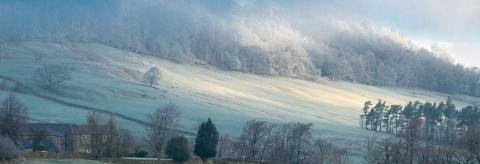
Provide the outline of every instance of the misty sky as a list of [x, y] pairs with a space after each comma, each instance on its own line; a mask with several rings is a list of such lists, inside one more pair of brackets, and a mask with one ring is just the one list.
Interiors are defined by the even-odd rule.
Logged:
[[[357, 24], [367, 22], [368, 26], [374, 25], [382, 27], [377, 29], [388, 29], [410, 40], [416, 44], [439, 54], [448, 54], [455, 61], [467, 66], [475, 66], [480, 67], [480, 0], [269, 0], [260, 1], [242, 0], [236, 0], [234, 1], [254, 9], [250, 11], [283, 9], [284, 14], [299, 20], [305, 19], [311, 23], [307, 26], [312, 26], [316, 20], [308, 20], [317, 17], [323, 17], [328, 16], [345, 21], [349, 20]], [[281, 12], [276, 11], [273, 15], [281, 15]], [[320, 22], [317, 26], [323, 26]], [[213, 0], [211, 2], [219, 2]]]
[[[332, 13], [346, 15], [358, 20], [367, 21], [371, 21], [400, 33], [425, 48], [432, 49], [432, 44], [435, 50], [447, 51], [454, 60], [468, 66], [475, 66], [480, 67], [480, 0], [387, 0], [355, 0], [321, 1], [307, 1], [308, 5], [302, 4], [302, 5], [328, 10]], [[290, 6], [295, 4], [286, 4]], [[324, 8], [319, 6], [328, 6]]]
[[[202, 34], [215, 34], [226, 40], [220, 42], [235, 45], [260, 47], [267, 52], [274, 52], [294, 47], [300, 52], [314, 51], [327, 52], [325, 44], [339, 36], [351, 35], [355, 38], [371, 39], [373, 43], [380, 38], [388, 38], [409, 48], [413, 46], [427, 48], [437, 56], [450, 56], [453, 60], [468, 66], [475, 66], [480, 67], [480, 0], [203, 0], [186, 0], [182, 1], [170, 0], [145, 0], [141, 1], [131, 0], [108, 0], [104, 1], [94, 0], [49, 0], [47, 4], [42, 1], [26, 0], [21, 2], [0, 0], [0, 22], [10, 26], [0, 26], [6, 34], [25, 33], [38, 35], [35, 28], [40, 27], [47, 32], [41, 33], [49, 36], [48, 29], [52, 33], [59, 32], [55, 28], [65, 29], [66, 32], [77, 33], [88, 26], [90, 30], [101, 29], [120, 29], [125, 31], [107, 33], [111, 31], [98, 32], [104, 37], [120, 38], [127, 32], [135, 34], [145, 26], [149, 36], [162, 36], [161, 39], [172, 40], [181, 39], [191, 33]], [[115, 26], [131, 20], [137, 20], [120, 27]], [[77, 20], [84, 23], [80, 28], [75, 24]], [[48, 11], [43, 10], [50, 7]]]

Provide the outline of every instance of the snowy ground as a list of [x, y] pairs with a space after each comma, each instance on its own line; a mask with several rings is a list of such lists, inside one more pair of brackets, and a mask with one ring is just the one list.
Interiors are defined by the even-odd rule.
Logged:
[[97, 161], [90, 160], [72, 159], [64, 159], [66, 160], [60, 159], [53, 159], [51, 160], [29, 160], [19, 163], [22, 164], [110, 164], [108, 163]]
[[[448, 95], [416, 89], [405, 89], [368, 86], [343, 82], [333, 82], [329, 81], [311, 82], [290, 78], [253, 75], [178, 64], [153, 57], [146, 57], [126, 51], [98, 44], [89, 44], [69, 43], [61, 44], [29, 42], [25, 43], [9, 44], [0, 46], [0, 75], [17, 80], [39, 93], [69, 102], [117, 112], [138, 119], [143, 119], [159, 105], [169, 102], [177, 103], [182, 113], [182, 121], [183, 129], [194, 131], [199, 123], [209, 117], [213, 119], [221, 132], [237, 135], [243, 124], [250, 119], [260, 119], [275, 122], [301, 121], [314, 123], [315, 136], [333, 139], [346, 145], [358, 145], [358, 139], [362, 139], [370, 133], [358, 128], [359, 116], [364, 102], [370, 100], [385, 99], [392, 103], [404, 104], [410, 100], [444, 101]], [[29, 94], [18, 94], [21, 100], [27, 104], [32, 120], [40, 122], [65, 122], [82, 123], [86, 110], [63, 105]], [[59, 64], [68, 68], [73, 77], [62, 90], [54, 92], [43, 91], [34, 80], [30, 80], [34, 70], [43, 64]], [[160, 84], [155, 88], [148, 87], [142, 81], [142, 73], [154, 66], [159, 67], [162, 73]], [[465, 96], [453, 95], [454, 99], [458, 105], [474, 104], [480, 106], [480, 99]], [[121, 120], [122, 125], [141, 133], [144, 127], [135, 123]], [[0, 94], [1, 100], [9, 92], [7, 87]]]

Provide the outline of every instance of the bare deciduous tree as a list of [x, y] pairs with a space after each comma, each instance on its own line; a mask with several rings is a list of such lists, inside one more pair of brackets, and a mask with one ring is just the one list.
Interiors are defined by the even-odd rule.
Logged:
[[284, 124], [280, 126], [276, 126], [272, 127], [273, 128], [272, 134], [269, 138], [266, 144], [269, 148], [268, 152], [266, 156], [265, 160], [277, 163], [281, 163], [285, 164], [290, 163], [299, 163], [306, 162], [309, 157], [310, 159], [311, 151], [311, 141], [312, 137], [310, 129], [314, 125], [310, 123], [290, 122], [291, 123]]
[[281, 125], [274, 124], [263, 121], [251, 120], [244, 125], [240, 138], [236, 139], [228, 136], [224, 136], [220, 139], [220, 143], [218, 147], [219, 158], [239, 159], [260, 162], [268, 162], [284, 164], [303, 163], [324, 163], [317, 160], [320, 159], [334, 163], [345, 163], [347, 152], [343, 149], [338, 148], [330, 144], [326, 144], [326, 143], [315, 146], [312, 145], [312, 140], [311, 127], [314, 125], [310, 123], [292, 122]]
[[96, 112], [88, 112], [86, 118], [86, 123], [83, 128], [84, 132], [89, 135], [90, 143], [90, 147], [91, 153], [92, 153], [97, 156], [101, 156], [103, 152], [103, 133], [101, 127], [100, 128], [101, 117], [100, 113]]
[[312, 135], [310, 130], [313, 125], [312, 123], [305, 123], [295, 122], [293, 128], [292, 139], [294, 144], [292, 145], [294, 148], [295, 152], [295, 163], [298, 164], [302, 162], [304, 160], [309, 158], [308, 156], [311, 143]]
[[116, 158], [118, 155], [119, 146], [118, 148], [119, 139], [119, 132], [117, 122], [114, 114], [111, 114], [110, 118], [107, 123], [105, 127], [104, 132], [107, 137], [105, 144], [105, 148], [104, 153], [106, 156]]
[[107, 122], [103, 131], [104, 138], [103, 155], [113, 158], [117, 158], [122, 156], [129, 155], [129, 153], [133, 152], [133, 148], [134, 139], [132, 133], [127, 129], [122, 129], [118, 124], [116, 118], [114, 114], [111, 114], [110, 118]]
[[218, 156], [216, 156], [220, 159], [228, 159], [228, 158], [232, 159], [236, 157], [237, 150], [236, 152], [235, 147], [235, 139], [228, 134], [223, 134], [225, 135], [221, 135], [220, 138], [218, 145]]
[[467, 130], [465, 135], [460, 139], [460, 145], [463, 150], [462, 155], [465, 161], [469, 161], [473, 162], [475, 159], [476, 163], [480, 163], [480, 123], [476, 123], [471, 125], [470, 125]]
[[315, 141], [314, 148], [314, 152], [312, 156], [309, 160], [310, 163], [321, 164], [341, 164], [346, 163], [347, 153], [348, 152], [344, 149], [340, 148], [329, 142], [325, 140], [323, 140], [319, 139]]
[[134, 143], [135, 145], [134, 137], [131, 131], [127, 129], [121, 129], [123, 128], [119, 129], [118, 134], [117, 143], [118, 145], [116, 146], [118, 150], [117, 149], [117, 154], [121, 156], [125, 156], [128, 155], [134, 151]]
[[[431, 148], [426, 146], [425, 149], [420, 148], [421, 134], [420, 128], [421, 124], [421, 120], [417, 119], [412, 119], [407, 122], [408, 124], [397, 137], [393, 137], [380, 139], [374, 133], [374, 136], [370, 137], [366, 140], [366, 153], [364, 158], [367, 163], [409, 163], [409, 164], [426, 162], [421, 159], [431, 159], [429, 154], [424, 152], [434, 151]], [[428, 143], [424, 144], [428, 146]]]
[[58, 89], [59, 87], [63, 86], [65, 82], [71, 78], [66, 68], [58, 65], [45, 65], [39, 68], [34, 72], [33, 79], [37, 81], [41, 84], [43, 88], [50, 90]]
[[260, 152], [261, 144], [265, 139], [266, 141], [267, 130], [268, 126], [266, 121], [262, 121], [253, 120], [249, 121], [244, 125], [240, 139], [240, 143], [241, 141], [246, 153], [245, 154], [247, 159], [252, 160], [256, 160]]
[[368, 163], [402, 163], [406, 160], [405, 159], [400, 153], [400, 149], [401, 149], [397, 143], [397, 138], [393, 137], [389, 138], [391, 137], [384, 138], [380, 140], [379, 137], [374, 134], [373, 136], [369, 137], [366, 141], [366, 145], [367, 151], [364, 157], [365, 161]]
[[147, 116], [148, 123], [145, 127], [149, 140], [156, 150], [156, 157], [160, 157], [162, 149], [165, 144], [167, 140], [175, 134], [175, 130], [178, 126], [179, 119], [181, 112], [177, 108], [176, 104], [167, 104], [157, 108], [155, 112]]
[[154, 67], [150, 68], [146, 73], [145, 71], [144, 78], [143, 76], [145, 82], [151, 86], [149, 87], [154, 87], [152, 86], [158, 84], [158, 81], [161, 75], [160, 73], [160, 69], [157, 67]]
[[27, 112], [27, 108], [17, 99], [14, 93], [10, 93], [5, 99], [2, 103], [0, 107], [0, 134], [3, 135], [7, 136], [9, 139], [13, 140], [16, 145], [18, 145], [17, 140], [20, 135], [22, 127], [26, 122], [28, 118]]

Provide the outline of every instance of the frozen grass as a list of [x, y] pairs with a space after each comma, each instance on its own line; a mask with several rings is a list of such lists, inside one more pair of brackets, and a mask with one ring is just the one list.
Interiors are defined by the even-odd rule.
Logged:
[[108, 163], [97, 161], [89, 160], [73, 159], [51, 159], [47, 160], [28, 160], [20, 163], [23, 164], [110, 164]]
[[[301, 121], [315, 123], [314, 130], [316, 136], [326, 137], [353, 148], [358, 148], [359, 140], [371, 133], [358, 128], [359, 116], [364, 102], [370, 100], [384, 99], [391, 103], [405, 104], [410, 100], [435, 101], [445, 101], [448, 95], [440, 93], [416, 89], [407, 89], [383, 87], [374, 87], [365, 85], [331, 81], [311, 82], [290, 78], [253, 75], [235, 72], [226, 72], [208, 68], [178, 64], [153, 57], [148, 57], [98, 44], [76, 44], [72, 43], [62, 44], [28, 42], [26, 43], [4, 45], [0, 50], [0, 75], [8, 76], [17, 80], [44, 94], [50, 95], [69, 102], [91, 106], [121, 113], [141, 120], [156, 107], [167, 102], [177, 103], [182, 111], [182, 124], [184, 129], [195, 130], [200, 122], [210, 117], [214, 120], [220, 131], [237, 135], [243, 124], [250, 119], [260, 119], [275, 122]], [[83, 121], [85, 110], [60, 105], [28, 95], [20, 94], [19, 97], [28, 105], [30, 115], [34, 121], [45, 122], [71, 122], [78, 123]], [[73, 79], [61, 90], [54, 92], [45, 91], [38, 87], [37, 83], [31, 80], [32, 72], [43, 64], [64, 64], [72, 73]], [[162, 78], [159, 85], [154, 88], [148, 87], [142, 83], [142, 73], [154, 66], [159, 67], [162, 73]], [[458, 105], [480, 104], [479, 99], [465, 96], [451, 95]], [[143, 126], [126, 121], [121, 121], [122, 125], [141, 133]], [[7, 92], [0, 90], [0, 98], [4, 97]]]

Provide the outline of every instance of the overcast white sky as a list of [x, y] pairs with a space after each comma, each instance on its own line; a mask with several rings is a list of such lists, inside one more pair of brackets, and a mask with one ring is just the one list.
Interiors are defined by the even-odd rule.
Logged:
[[468, 66], [475, 66], [480, 67], [480, 0], [339, 0], [337, 1], [325, 1], [321, 3], [317, 1], [309, 1], [313, 5], [324, 5], [325, 2], [330, 4], [332, 10], [342, 12], [363, 19], [370, 20], [404, 34], [415, 42], [427, 48], [436, 43], [447, 50], [454, 60]]

